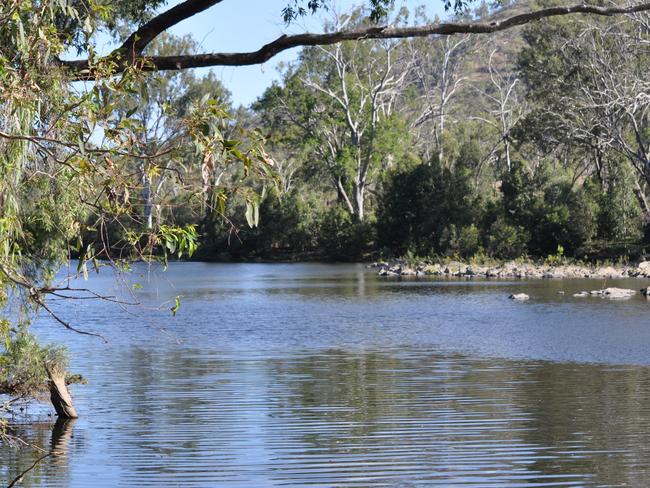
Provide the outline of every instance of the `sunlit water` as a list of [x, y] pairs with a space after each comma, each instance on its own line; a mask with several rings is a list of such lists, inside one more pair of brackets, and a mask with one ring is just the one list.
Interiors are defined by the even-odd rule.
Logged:
[[[107, 273], [91, 278], [88, 284], [103, 293], [144, 303], [136, 308], [88, 300], [56, 304], [59, 313], [77, 327], [104, 333], [110, 343], [68, 332], [44, 317], [35, 328], [43, 340], [66, 343], [73, 358], [71, 370], [87, 377], [89, 385], [72, 387], [81, 418], [72, 424], [55, 426], [48, 416], [30, 406], [37, 423], [19, 429], [24, 438], [61, 454], [45, 459], [27, 474], [20, 486], [65, 487], [133, 486], [234, 487], [295, 486], [647, 486], [650, 470], [650, 304], [639, 297], [623, 301], [571, 297], [573, 292], [615, 285], [636, 288], [649, 284], [642, 281], [405, 281], [380, 279], [359, 265], [197, 264], [173, 264], [166, 273], [137, 267], [129, 281], [143, 285], [129, 296], [126, 285]], [[32, 451], [0, 448], [0, 480], [10, 481], [42, 454]], [[524, 303], [509, 301], [509, 293], [527, 292], [532, 300]], [[169, 310], [179, 294], [182, 306], [174, 318]]]

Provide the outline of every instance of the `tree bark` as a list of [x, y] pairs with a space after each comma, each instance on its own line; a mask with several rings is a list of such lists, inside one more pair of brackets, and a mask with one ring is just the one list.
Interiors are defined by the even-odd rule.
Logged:
[[144, 207], [143, 211], [144, 215], [144, 223], [147, 230], [153, 229], [153, 194], [151, 186], [151, 179], [143, 170], [142, 177], [142, 182], [143, 186], [141, 194], [144, 202]]
[[355, 209], [356, 217], [359, 222], [363, 222], [365, 218], [365, 183], [361, 182], [357, 182], [354, 186]]
[[638, 200], [643, 213], [644, 220], [646, 223], [650, 222], [650, 205], [648, 201], [644, 190], [639, 183], [639, 182], [635, 177], [635, 186], [633, 190]]
[[46, 366], [46, 370], [49, 378], [49, 386], [51, 402], [59, 418], [68, 419], [78, 418], [78, 415], [74, 406], [72, 398], [67, 387], [65, 379], [66, 375], [65, 370], [56, 367]]

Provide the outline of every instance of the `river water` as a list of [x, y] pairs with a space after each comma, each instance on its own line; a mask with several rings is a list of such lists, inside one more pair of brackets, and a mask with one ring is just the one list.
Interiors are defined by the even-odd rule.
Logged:
[[[386, 280], [358, 265], [173, 263], [166, 272], [142, 266], [136, 267], [126, 283], [107, 272], [91, 278], [88, 284], [98, 291], [143, 303], [136, 307], [91, 300], [55, 303], [56, 310], [74, 325], [103, 333], [110, 343], [71, 333], [44, 317], [34, 327], [41, 340], [66, 343], [72, 357], [71, 371], [84, 374], [89, 384], [72, 386], [81, 418], [70, 424], [54, 424], [45, 409], [31, 406], [20, 432], [27, 440], [59, 454], [40, 461], [18, 486], [67, 487], [180, 486], [184, 487], [347, 486], [647, 486], [650, 470], [650, 304], [638, 297], [625, 301], [571, 297], [573, 292], [611, 286], [639, 288], [648, 284], [639, 280], [573, 281]], [[43, 454], [31, 450], [0, 447], [0, 481], [10, 481]], [[509, 293], [526, 292], [532, 299], [523, 303], [508, 300]], [[175, 317], [169, 310], [179, 295], [182, 304]]]

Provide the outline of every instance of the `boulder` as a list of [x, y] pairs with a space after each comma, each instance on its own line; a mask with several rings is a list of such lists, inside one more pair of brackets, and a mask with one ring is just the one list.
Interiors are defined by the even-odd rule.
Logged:
[[452, 261], [448, 263], [444, 270], [444, 273], [447, 274], [461, 276], [459, 275], [464, 275], [467, 268], [467, 265], [457, 261]]
[[422, 270], [424, 274], [429, 275], [439, 275], [443, 274], [443, 269], [441, 265], [439, 264], [432, 264], [425, 266]]
[[486, 276], [488, 271], [488, 267], [486, 266], [485, 266], [476, 265], [471, 267], [471, 271], [477, 276]]
[[399, 276], [400, 273], [395, 271], [394, 268], [382, 268], [378, 273], [379, 276]]
[[518, 301], [524, 301], [529, 300], [530, 297], [527, 294], [521, 293], [517, 294], [511, 294], [509, 297], [510, 299]]
[[596, 270], [593, 277], [602, 278], [613, 278], [622, 277], [623, 273], [619, 270], [618, 270], [610, 266], [605, 267], [601, 267]]
[[640, 290], [641, 293], [645, 298], [650, 299], [650, 287], [645, 287]]
[[573, 297], [586, 297], [590, 296], [590, 293], [586, 291], [583, 291], [573, 294]]
[[650, 261], [642, 261], [644, 262], [640, 262], [636, 269], [637, 273], [642, 276], [649, 277], [650, 277]]
[[592, 295], [603, 296], [601, 297], [612, 299], [627, 299], [637, 294], [635, 290], [628, 289], [616, 288], [612, 287], [601, 290], [595, 290], [591, 292]]

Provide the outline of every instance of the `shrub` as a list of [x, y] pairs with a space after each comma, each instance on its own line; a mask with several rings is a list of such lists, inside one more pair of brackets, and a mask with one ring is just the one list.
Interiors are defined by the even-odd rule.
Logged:
[[500, 217], [489, 227], [488, 242], [488, 251], [491, 256], [501, 259], [513, 259], [527, 254], [527, 243], [530, 237], [523, 227], [508, 224], [504, 219]]
[[320, 229], [318, 242], [321, 251], [326, 257], [337, 260], [357, 260], [363, 257], [374, 237], [374, 227], [372, 223], [364, 222], [357, 222], [353, 220], [349, 212], [340, 205], [336, 205], [325, 212], [320, 223]]
[[435, 160], [428, 165], [420, 165], [393, 173], [387, 178], [378, 206], [377, 219], [378, 240], [380, 245], [393, 250], [397, 254], [403, 254], [410, 250], [419, 255], [439, 254], [460, 251], [460, 244], [458, 230], [470, 226], [475, 222], [478, 213], [477, 203], [471, 183], [470, 173], [463, 164], [457, 163], [453, 169], [445, 168]]

